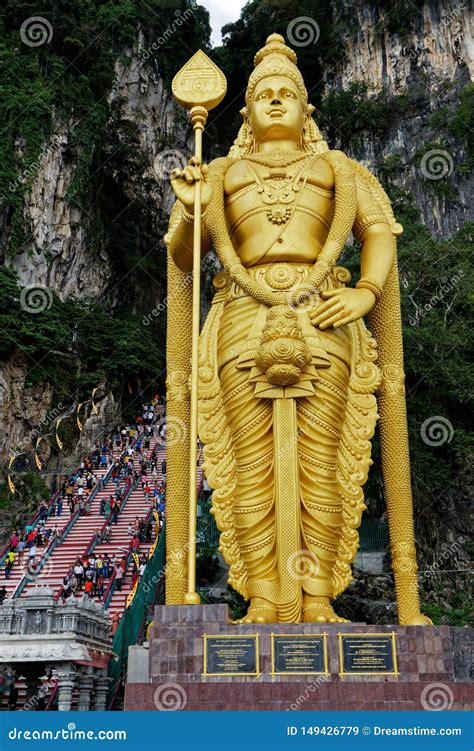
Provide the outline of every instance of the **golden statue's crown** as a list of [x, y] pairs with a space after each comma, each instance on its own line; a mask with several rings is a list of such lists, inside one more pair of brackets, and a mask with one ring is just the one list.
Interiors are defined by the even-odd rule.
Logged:
[[307, 104], [307, 91], [301, 74], [297, 66], [297, 57], [295, 52], [285, 44], [284, 36], [274, 33], [267, 37], [266, 45], [257, 52], [254, 58], [254, 71], [250, 74], [246, 95], [246, 99], [247, 107], [251, 105], [255, 88], [258, 82], [266, 77], [276, 75], [284, 76], [292, 80], [300, 92], [303, 102]]

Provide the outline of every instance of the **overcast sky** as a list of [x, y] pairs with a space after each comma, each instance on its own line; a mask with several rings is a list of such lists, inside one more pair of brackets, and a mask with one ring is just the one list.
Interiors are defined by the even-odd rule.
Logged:
[[240, 16], [240, 12], [247, 0], [198, 0], [198, 3], [206, 8], [210, 14], [210, 21], [212, 29], [212, 33], [211, 38], [213, 46], [218, 46], [222, 44], [221, 32], [221, 28], [227, 23], [236, 21]]

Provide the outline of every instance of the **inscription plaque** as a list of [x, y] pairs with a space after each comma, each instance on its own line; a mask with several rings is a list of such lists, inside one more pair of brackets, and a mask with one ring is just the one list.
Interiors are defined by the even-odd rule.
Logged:
[[320, 634], [271, 634], [272, 674], [328, 674], [327, 657], [327, 633]]
[[396, 635], [394, 631], [389, 633], [359, 634], [339, 634], [340, 668], [340, 675], [398, 675], [396, 649]]
[[204, 634], [204, 676], [242, 675], [253, 676], [259, 676], [259, 661], [258, 634], [248, 635], [210, 635]]

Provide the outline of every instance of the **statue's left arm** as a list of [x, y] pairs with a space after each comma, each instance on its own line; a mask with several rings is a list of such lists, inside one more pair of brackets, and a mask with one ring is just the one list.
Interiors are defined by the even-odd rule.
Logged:
[[367, 315], [381, 296], [383, 289], [393, 265], [395, 254], [395, 244], [394, 237], [386, 216], [370, 190], [361, 180], [357, 178], [357, 210], [352, 234], [362, 243], [360, 260], [361, 278], [355, 288], [345, 287], [329, 290], [320, 294], [324, 301], [312, 317], [313, 323], [323, 329], [333, 326], [337, 328]]

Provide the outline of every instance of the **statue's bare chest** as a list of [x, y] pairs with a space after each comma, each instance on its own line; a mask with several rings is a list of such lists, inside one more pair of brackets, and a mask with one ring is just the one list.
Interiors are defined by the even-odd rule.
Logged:
[[244, 160], [233, 165], [226, 174], [224, 185], [227, 218], [232, 225], [241, 215], [266, 206], [266, 214], [270, 221], [276, 224], [284, 223], [293, 210], [295, 203], [302, 207], [318, 205], [322, 208], [332, 204], [334, 179], [330, 166], [323, 160], [319, 159], [309, 164], [306, 160], [285, 166], [261, 164]]

